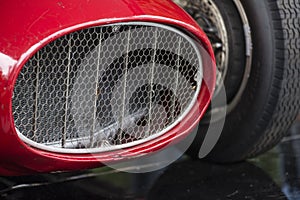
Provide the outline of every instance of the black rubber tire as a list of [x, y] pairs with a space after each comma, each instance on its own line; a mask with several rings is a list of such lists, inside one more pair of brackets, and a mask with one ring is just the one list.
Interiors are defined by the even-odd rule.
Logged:
[[[297, 115], [299, 110], [300, 102], [300, 36], [299, 32], [300, 4], [298, 0], [241, 0], [243, 6], [250, 24], [253, 43], [253, 56], [251, 73], [245, 90], [237, 106], [227, 115], [220, 139], [212, 152], [208, 155], [207, 159], [217, 162], [223, 163], [240, 161], [260, 154], [268, 150], [278, 143], [287, 132]], [[207, 128], [206, 126], [201, 126], [198, 131], [198, 135], [190, 149], [189, 153], [195, 156], [198, 152]], [[228, 2], [233, 0], [223, 0], [223, 3]]]
[[235, 95], [238, 91], [243, 78], [244, 72], [244, 68], [240, 66], [245, 66], [246, 60], [245, 56], [246, 52], [245, 45], [245, 36], [244, 32], [243, 23], [241, 19], [233, 1], [226, 1], [214, 0], [214, 2], [218, 8], [223, 19], [228, 38], [228, 58], [227, 73], [230, 76], [226, 76], [224, 80], [224, 84], [226, 92], [227, 102], [231, 102]]

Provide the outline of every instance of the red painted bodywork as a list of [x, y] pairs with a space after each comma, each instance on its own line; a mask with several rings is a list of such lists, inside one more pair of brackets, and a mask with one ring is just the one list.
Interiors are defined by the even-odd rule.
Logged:
[[207, 38], [203, 32], [193, 20], [180, 8], [169, 0], [63, 0], [59, 1], [53, 0], [45, 0], [41, 1], [33, 0], [11, 0], [11, 1], [0, 1], [0, 117], [0, 174], [5, 175], [19, 175], [40, 172], [75, 170], [101, 166], [101, 161], [109, 162], [118, 161], [148, 154], [164, 147], [170, 143], [186, 136], [196, 125], [205, 111], [210, 101], [215, 82], [215, 68], [213, 63], [209, 58], [204, 66], [204, 74], [205, 82], [202, 86], [197, 104], [186, 118], [169, 132], [154, 140], [128, 149], [123, 149], [118, 151], [95, 154], [92, 155], [88, 154], [69, 155], [43, 151], [30, 147], [20, 140], [15, 130], [12, 112], [12, 97], [14, 84], [19, 72], [26, 61], [39, 49], [51, 41], [63, 35], [76, 30], [92, 26], [118, 22], [135, 21], [144, 21], [162, 23], [176, 26], [186, 30], [198, 38], [209, 54], [212, 60], [214, 61], [213, 51]]

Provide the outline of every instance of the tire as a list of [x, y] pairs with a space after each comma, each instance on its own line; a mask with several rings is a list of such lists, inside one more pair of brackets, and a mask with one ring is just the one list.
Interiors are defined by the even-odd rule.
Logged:
[[[228, 58], [227, 75], [224, 79], [224, 85], [226, 92], [226, 98], [227, 102], [232, 101], [235, 95], [238, 91], [242, 81], [245, 69], [240, 66], [245, 66], [246, 61], [245, 56], [246, 52], [245, 37], [243, 23], [241, 19], [233, 1], [215, 0], [214, 2], [218, 8], [223, 19], [228, 37]], [[220, 96], [216, 96], [216, 98], [220, 98]]]
[[[252, 41], [253, 45], [253, 53], [251, 71], [247, 84], [238, 102], [231, 112], [227, 114], [221, 136], [216, 145], [207, 157], [211, 161], [223, 163], [239, 161], [256, 156], [268, 150], [278, 143], [289, 129], [298, 114], [300, 102], [300, 38], [299, 31], [300, 5], [299, 0], [240, 0], [247, 16], [251, 30]], [[228, 30], [237, 24], [236, 20], [227, 20], [224, 18], [236, 16], [231, 14], [237, 12], [237, 8], [232, 6], [232, 0], [215, 1], [225, 21], [234, 23], [225, 28]], [[208, 126], [206, 125], [201, 125], [195, 140], [187, 154], [197, 156]], [[229, 91], [226, 80], [239, 80], [236, 76], [241, 72], [233, 73], [228, 72], [224, 81], [226, 92]], [[242, 59], [238, 58], [233, 58], [238, 60], [232, 64], [231, 68], [241, 67]], [[231, 56], [236, 57], [244, 55], [237, 52], [231, 52]]]

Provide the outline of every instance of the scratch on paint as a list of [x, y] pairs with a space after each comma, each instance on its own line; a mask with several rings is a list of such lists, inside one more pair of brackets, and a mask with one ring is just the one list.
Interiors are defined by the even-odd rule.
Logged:
[[33, 22], [27, 29], [28, 32], [32, 27], [34, 24], [35, 24], [44, 16], [49, 12], [49, 9], [45, 11], [34, 21]]

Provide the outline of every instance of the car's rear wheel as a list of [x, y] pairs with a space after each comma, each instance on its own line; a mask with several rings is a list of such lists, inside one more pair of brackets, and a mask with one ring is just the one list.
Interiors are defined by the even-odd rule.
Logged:
[[[184, 8], [197, 20], [207, 33], [214, 47], [221, 79], [217, 84], [215, 98], [222, 98], [218, 93], [218, 88], [222, 87], [222, 79], [227, 94], [226, 105], [217, 105], [221, 107], [227, 107], [225, 122], [219, 141], [207, 158], [216, 162], [234, 162], [255, 156], [268, 150], [278, 143], [290, 127], [298, 113], [300, 102], [300, 48], [299, 29], [300, 3], [296, 0], [254, 0], [250, 1], [242, 0], [191, 0], [189, 1], [180, 1]], [[208, 124], [201, 124], [196, 139], [190, 149], [189, 154], [197, 157], [204, 139]], [[218, 121], [210, 122], [213, 127]], [[224, 30], [218, 23], [223, 25]], [[208, 7], [211, 12], [207, 11]]]

